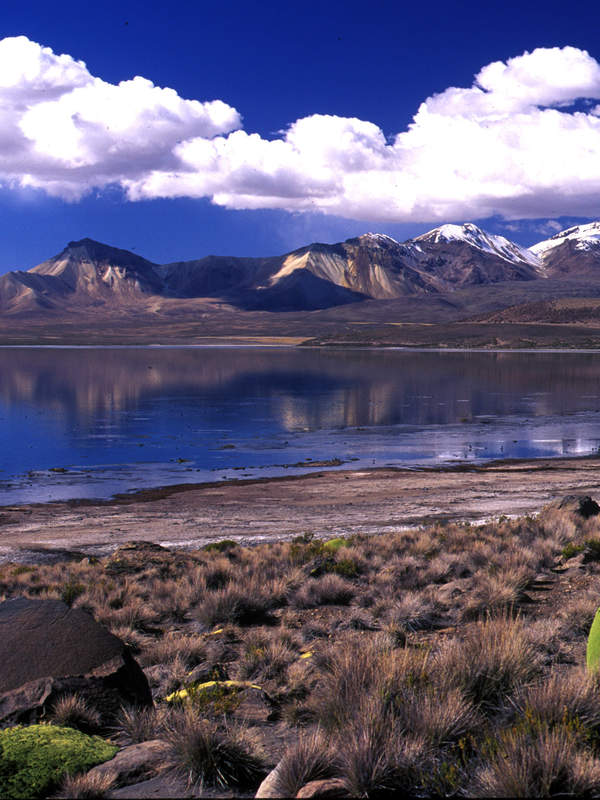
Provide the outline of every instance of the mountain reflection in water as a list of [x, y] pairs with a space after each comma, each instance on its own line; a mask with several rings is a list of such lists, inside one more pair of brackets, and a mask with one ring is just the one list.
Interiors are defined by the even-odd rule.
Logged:
[[138, 486], [306, 471], [308, 460], [338, 460], [364, 465], [422, 465], [457, 460], [481, 461], [501, 457], [534, 457], [596, 452], [600, 438], [600, 354], [437, 352], [222, 347], [218, 348], [160, 348], [0, 349], [0, 502], [83, 496], [105, 496]]

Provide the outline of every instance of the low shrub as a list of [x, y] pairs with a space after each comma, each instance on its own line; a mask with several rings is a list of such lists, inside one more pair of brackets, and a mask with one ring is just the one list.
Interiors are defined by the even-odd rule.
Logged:
[[60, 591], [60, 599], [67, 605], [71, 607], [77, 598], [81, 596], [85, 591], [85, 587], [82, 583], [72, 580], [68, 580], [62, 587]]
[[213, 542], [212, 542], [204, 546], [203, 551], [210, 552], [225, 553], [230, 551], [237, 547], [238, 547], [238, 543], [232, 540], [225, 539]]
[[28, 727], [18, 726], [0, 731], [0, 796], [7, 798], [35, 798], [47, 796], [59, 783], [63, 776], [89, 770], [94, 766], [110, 759], [116, 754], [118, 747], [97, 736], [90, 736], [75, 730], [51, 725], [33, 725]]

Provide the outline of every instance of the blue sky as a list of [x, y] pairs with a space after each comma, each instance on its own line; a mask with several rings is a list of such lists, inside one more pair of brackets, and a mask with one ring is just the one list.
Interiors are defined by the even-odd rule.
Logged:
[[[0, 138], [0, 271], [31, 266], [61, 250], [67, 241], [87, 236], [137, 252], [159, 262], [198, 257], [206, 254], [265, 255], [284, 252], [310, 241], [337, 241], [372, 229], [403, 239], [447, 221], [473, 220], [528, 245], [557, 230], [548, 218], [563, 226], [600, 215], [600, 176], [596, 179], [600, 86], [598, 15], [590, 2], [498, 3], [307, 2], [295, 4], [276, 2], [105, 2], [89, 6], [58, 0], [52, 4], [32, 1], [2, 8], [0, 37], [21, 37], [74, 59], [61, 79], [61, 92], [76, 90], [59, 114], [70, 114], [82, 137], [72, 148], [64, 121], [40, 106], [35, 79], [24, 69], [20, 86], [29, 108], [38, 104], [23, 129], [35, 146], [21, 157], [9, 132]], [[133, 85], [121, 109], [117, 94], [107, 94], [107, 139], [100, 137], [93, 80], [115, 86], [136, 76], [174, 90], [178, 100], [155, 97], [146, 84]], [[142, 108], [127, 127], [119, 128], [131, 99], [160, 108], [160, 129], [155, 136]], [[23, 111], [0, 74], [0, 120], [16, 119]], [[537, 51], [533, 58], [510, 62], [499, 83], [496, 70], [483, 68]], [[414, 123], [419, 106], [434, 95], [441, 96]], [[5, 63], [35, 56], [23, 45]], [[200, 110], [184, 103], [191, 100], [223, 103]], [[481, 86], [495, 109], [480, 110]], [[450, 87], [472, 90], [457, 100]], [[127, 139], [119, 164], [113, 153]], [[494, 139], [480, 138], [494, 124]], [[575, 153], [564, 165], [564, 150]], [[212, 144], [223, 141], [217, 157]]]

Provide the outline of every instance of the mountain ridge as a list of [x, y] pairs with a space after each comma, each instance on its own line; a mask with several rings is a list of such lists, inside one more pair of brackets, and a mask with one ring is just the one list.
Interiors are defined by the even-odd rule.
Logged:
[[581, 278], [600, 280], [600, 221], [567, 229], [527, 249], [499, 235], [487, 233], [472, 223], [444, 225], [401, 243], [386, 234], [368, 233], [333, 244], [312, 243], [280, 256], [259, 257], [207, 256], [199, 259], [157, 264], [132, 252], [86, 238], [69, 242], [61, 252], [29, 270], [15, 270], [0, 277], [0, 312], [6, 315], [82, 312], [108, 308], [114, 313], [150, 313], [166, 307], [172, 311], [192, 301], [239, 311], [311, 311], [370, 301], [443, 297], [468, 287]]

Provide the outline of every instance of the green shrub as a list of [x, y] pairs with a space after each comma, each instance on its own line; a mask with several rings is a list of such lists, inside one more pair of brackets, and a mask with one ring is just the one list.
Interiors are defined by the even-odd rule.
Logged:
[[592, 561], [600, 561], [600, 539], [590, 539], [585, 541], [585, 556], [584, 560], [587, 562]]
[[578, 545], [573, 542], [568, 542], [560, 553], [567, 560], [581, 553], [585, 549], [585, 545]]
[[330, 552], [337, 552], [340, 548], [349, 546], [351, 544], [347, 540], [341, 537], [337, 537], [332, 539], [328, 540], [323, 543], [323, 548]]
[[60, 597], [63, 602], [70, 607], [79, 596], [83, 594], [85, 590], [85, 586], [81, 583], [70, 580], [64, 584], [60, 592]]
[[358, 564], [353, 559], [340, 559], [332, 566], [332, 571], [337, 574], [343, 576], [341, 577], [353, 578], [357, 576], [359, 572]]
[[118, 750], [116, 746], [97, 736], [90, 736], [75, 730], [47, 725], [34, 725], [27, 727], [18, 726], [0, 731], [0, 795], [4, 798], [35, 798], [45, 796], [58, 784], [63, 776], [89, 770], [94, 766], [112, 758]]
[[206, 545], [202, 548], [204, 551], [211, 552], [224, 553], [229, 551], [237, 547], [237, 542], [231, 540], [225, 539], [218, 541], [212, 542]]

